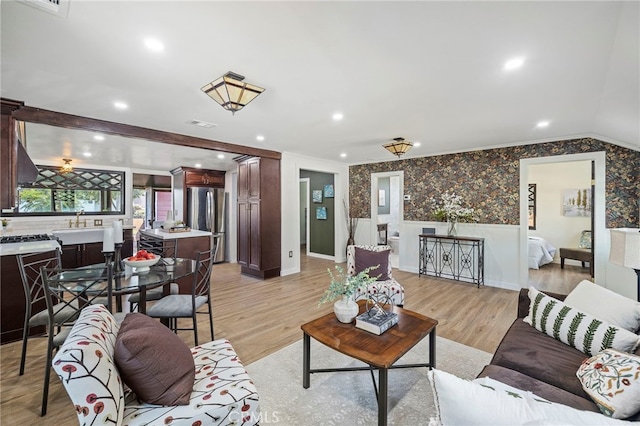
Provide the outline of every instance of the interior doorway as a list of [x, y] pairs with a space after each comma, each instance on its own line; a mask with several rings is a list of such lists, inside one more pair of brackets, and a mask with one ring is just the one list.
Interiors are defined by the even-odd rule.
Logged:
[[403, 220], [403, 193], [404, 171], [392, 171], [394, 172], [372, 173], [371, 178], [371, 244], [386, 244], [390, 246], [392, 251], [390, 259], [393, 267], [400, 268], [401, 250], [401, 244]]
[[520, 261], [520, 283], [525, 288], [529, 282], [529, 250], [528, 246], [529, 226], [529, 178], [530, 168], [542, 164], [585, 162], [593, 163], [591, 227], [593, 238], [592, 248], [593, 256], [594, 282], [604, 281], [608, 246], [604, 236], [606, 232], [605, 223], [605, 174], [606, 152], [593, 152], [591, 153], [575, 154], [525, 159], [520, 160]]

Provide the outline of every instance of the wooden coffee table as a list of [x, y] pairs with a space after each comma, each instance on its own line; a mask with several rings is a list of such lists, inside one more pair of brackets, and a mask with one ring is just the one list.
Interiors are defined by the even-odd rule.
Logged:
[[[310, 388], [310, 373], [369, 370], [373, 377], [373, 370], [378, 370], [378, 387], [377, 391], [378, 411], [378, 425], [387, 425], [388, 370], [395, 368], [413, 368], [420, 367], [435, 368], [436, 354], [436, 328], [438, 321], [400, 307], [393, 306], [393, 310], [399, 315], [399, 322], [380, 336], [362, 330], [355, 327], [354, 323], [346, 324], [339, 322], [334, 313], [330, 313], [317, 319], [302, 325], [303, 335], [303, 388]], [[318, 369], [311, 369], [311, 358], [310, 337], [341, 353], [366, 363], [369, 367]], [[429, 359], [427, 363], [394, 365], [397, 361], [427, 335], [429, 335]], [[359, 301], [360, 312], [364, 312], [364, 301]]]

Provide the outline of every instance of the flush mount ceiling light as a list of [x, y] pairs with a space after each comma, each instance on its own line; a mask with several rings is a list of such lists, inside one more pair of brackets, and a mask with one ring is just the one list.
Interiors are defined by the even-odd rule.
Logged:
[[390, 152], [395, 155], [399, 158], [407, 152], [412, 148], [413, 144], [401, 137], [393, 138], [394, 142], [382, 146]]
[[201, 88], [201, 90], [213, 99], [225, 109], [230, 111], [234, 114], [245, 106], [266, 89], [247, 83], [242, 82], [245, 77], [229, 71], [228, 73]]
[[73, 171], [73, 168], [71, 164], [72, 159], [65, 159], [67, 158], [63, 159], [64, 163], [61, 167], [61, 169], [60, 169], [62, 173], [68, 173]]

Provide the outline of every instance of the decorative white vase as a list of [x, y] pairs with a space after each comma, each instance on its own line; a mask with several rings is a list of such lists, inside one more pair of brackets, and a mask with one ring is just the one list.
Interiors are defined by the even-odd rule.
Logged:
[[334, 312], [338, 320], [343, 323], [348, 323], [352, 322], [354, 318], [358, 315], [359, 308], [356, 302], [352, 300], [352, 298], [347, 296], [343, 296], [342, 299], [337, 300], [334, 304]]

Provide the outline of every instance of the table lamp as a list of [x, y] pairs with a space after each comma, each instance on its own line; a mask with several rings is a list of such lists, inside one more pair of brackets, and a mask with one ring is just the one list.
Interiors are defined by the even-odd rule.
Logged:
[[634, 269], [637, 275], [637, 285], [638, 289], [637, 298], [640, 302], [640, 229], [632, 228], [619, 228], [617, 229], [611, 229], [611, 245], [609, 261], [615, 264]]

